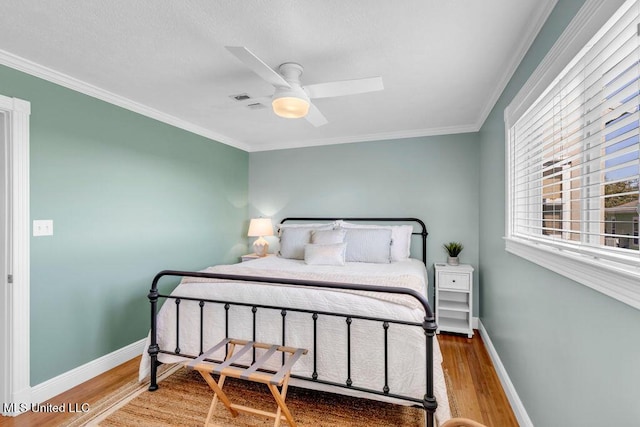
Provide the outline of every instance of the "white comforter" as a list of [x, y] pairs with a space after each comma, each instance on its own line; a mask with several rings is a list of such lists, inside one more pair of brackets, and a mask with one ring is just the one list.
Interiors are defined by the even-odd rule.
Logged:
[[[343, 292], [292, 286], [238, 282], [204, 281], [185, 278], [171, 295], [257, 304], [292, 307], [313, 310], [422, 322], [425, 316], [422, 308], [410, 300], [396, 300], [390, 295], [377, 296], [372, 293]], [[204, 271], [232, 274], [271, 275], [275, 277], [299, 277], [309, 280], [320, 280], [411, 287], [426, 296], [427, 282], [426, 270], [421, 262], [413, 259], [389, 264], [348, 263], [344, 266], [310, 266], [301, 261], [272, 256], [235, 265], [213, 267]], [[389, 328], [389, 381], [390, 393], [422, 398], [425, 392], [425, 338], [423, 330], [418, 327], [391, 324]], [[354, 319], [351, 325], [351, 378], [354, 386], [383, 390], [384, 382], [384, 331], [379, 322]], [[318, 316], [318, 378], [344, 384], [347, 377], [347, 327], [344, 319], [325, 316]], [[286, 345], [310, 349], [309, 354], [298, 361], [292, 370], [294, 374], [311, 376], [313, 369], [313, 322], [311, 314], [288, 311], [286, 317]], [[180, 304], [180, 353], [198, 355], [200, 350], [200, 309], [197, 301], [182, 300]], [[258, 309], [257, 316], [258, 331], [256, 341], [280, 344], [282, 338], [282, 317], [279, 310]], [[176, 348], [175, 302], [168, 300], [159, 312], [157, 321], [158, 343], [161, 349], [172, 351]], [[205, 336], [203, 351], [225, 338], [224, 323], [225, 310], [221, 304], [207, 304], [204, 309]], [[435, 395], [438, 402], [437, 421], [442, 422], [450, 417], [440, 350], [434, 337], [434, 379]], [[229, 312], [231, 337], [252, 340], [252, 320], [251, 307], [232, 307]], [[322, 389], [344, 394], [359, 395], [355, 390], [332, 388], [313, 382], [292, 380], [292, 384], [309, 388]], [[150, 361], [145, 348], [140, 367], [139, 375], [141, 380], [149, 375]], [[159, 354], [158, 359], [164, 363], [175, 363], [185, 359], [173, 355]], [[273, 360], [273, 367], [278, 366], [279, 360]], [[224, 358], [222, 352], [214, 357]]]

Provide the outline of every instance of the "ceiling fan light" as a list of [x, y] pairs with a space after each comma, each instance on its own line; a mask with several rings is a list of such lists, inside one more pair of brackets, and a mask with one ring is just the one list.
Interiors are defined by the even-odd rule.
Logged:
[[304, 99], [296, 97], [280, 97], [273, 99], [272, 104], [273, 110], [278, 116], [286, 118], [301, 118], [307, 115], [309, 108], [309, 102]]

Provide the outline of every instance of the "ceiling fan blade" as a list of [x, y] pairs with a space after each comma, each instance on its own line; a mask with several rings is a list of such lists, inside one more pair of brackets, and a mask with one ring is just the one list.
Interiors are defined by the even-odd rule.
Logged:
[[291, 88], [290, 84], [279, 74], [246, 48], [241, 46], [226, 46], [226, 49], [235, 56], [256, 74], [269, 83], [277, 87], [284, 87]]
[[322, 83], [305, 86], [302, 88], [306, 91], [310, 98], [321, 98], [332, 97], [356, 94], [383, 90], [384, 88], [382, 78], [378, 76], [378, 77], [365, 78], [359, 79]]
[[328, 123], [328, 121], [326, 118], [314, 104], [310, 103], [309, 110], [305, 117], [307, 121], [316, 127], [319, 127]]

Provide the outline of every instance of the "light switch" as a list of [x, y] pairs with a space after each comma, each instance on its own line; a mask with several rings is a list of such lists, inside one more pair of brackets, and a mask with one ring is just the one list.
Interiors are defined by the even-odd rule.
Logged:
[[53, 220], [33, 220], [33, 237], [40, 236], [49, 236], [53, 235]]

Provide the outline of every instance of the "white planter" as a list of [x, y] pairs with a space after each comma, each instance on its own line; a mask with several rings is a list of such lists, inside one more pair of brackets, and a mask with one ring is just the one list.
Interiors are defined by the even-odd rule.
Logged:
[[459, 257], [451, 257], [449, 256], [447, 260], [447, 263], [450, 265], [456, 266], [459, 265]]

